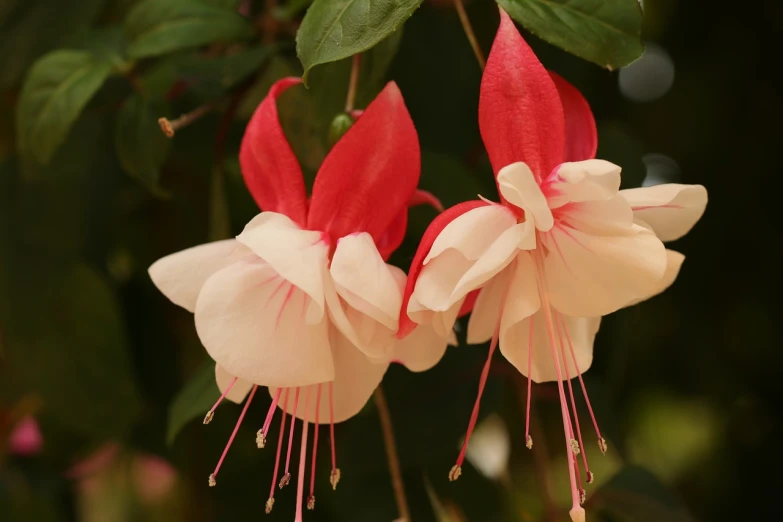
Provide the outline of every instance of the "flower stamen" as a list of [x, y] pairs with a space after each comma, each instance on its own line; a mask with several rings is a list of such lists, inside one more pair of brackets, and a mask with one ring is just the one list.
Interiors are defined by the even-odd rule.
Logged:
[[214, 487], [216, 484], [216, 479], [221, 466], [239, 430], [241, 424], [258, 387], [257, 385], [254, 385], [238, 419], [238, 420], [225, 448], [212, 474], [210, 474], [208, 483], [210, 487]]
[[213, 420], [215, 411], [218, 406], [230, 391], [238, 379], [237, 377], [234, 377], [225, 390], [213, 406], [207, 413], [204, 418], [203, 424], [209, 424]]
[[282, 392], [282, 388], [278, 388], [274, 396], [262, 428], [258, 430], [256, 439], [257, 447], [260, 449], [264, 448], [266, 444], [267, 436], [275, 411], [276, 411], [280, 396]]
[[336, 452], [334, 426], [334, 411], [333, 388], [333, 382], [329, 382], [329, 401], [330, 423], [330, 439], [331, 449], [332, 469], [330, 475], [330, 483], [335, 491], [341, 477], [341, 473], [336, 464]]
[[318, 383], [317, 389], [315, 411], [314, 435], [311, 462], [311, 471], [310, 494], [307, 500], [307, 506], [308, 510], [314, 510], [315, 506], [315, 500], [314, 491], [315, 485], [316, 463], [319, 429], [319, 413], [321, 396], [322, 384]]
[[267, 501], [265, 510], [268, 515], [272, 511], [274, 504], [274, 499], [275, 487], [277, 484], [277, 479], [279, 468], [282, 446], [286, 423], [286, 414], [290, 389], [286, 388], [284, 393], [282, 416], [276, 452], [275, 463], [272, 482], [271, 483], [269, 499]]
[[[302, 511], [304, 488], [308, 434], [309, 423], [306, 419], [309, 405], [310, 393], [310, 387], [307, 387], [305, 391], [304, 417], [302, 421], [302, 435], [300, 449], [297, 491], [297, 504], [295, 522], [303, 522]], [[292, 427], [295, 423], [295, 417], [292, 417]]]
[[499, 323], [496, 328], [490, 344], [488, 355], [481, 374], [480, 379], [477, 396], [470, 419], [464, 442], [459, 455], [455, 464], [449, 472], [449, 480], [454, 481], [458, 479], [461, 474], [461, 467], [464, 461], [469, 441], [476, 424], [478, 418], [480, 407], [480, 403], [489, 373], [493, 356], [498, 343], [499, 331]]
[[526, 446], [530, 451], [533, 447], [533, 440], [530, 434], [530, 419], [532, 390], [532, 360], [534, 332], [534, 321], [530, 318], [528, 354], [528, 368], [527, 377], [528, 381], [527, 386], [525, 432]]
[[297, 386], [295, 393], [293, 411], [291, 415], [291, 425], [290, 427], [288, 444], [286, 461], [285, 472], [279, 483], [279, 488], [281, 489], [290, 483], [291, 476], [290, 471], [290, 462], [291, 454], [294, 438], [295, 426], [295, 422], [298, 405], [300, 390]]

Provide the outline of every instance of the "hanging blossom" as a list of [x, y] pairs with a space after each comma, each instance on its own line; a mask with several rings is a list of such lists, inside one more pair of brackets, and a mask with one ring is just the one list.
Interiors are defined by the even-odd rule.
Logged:
[[529, 434], [531, 382], [557, 381], [561, 406], [573, 504], [570, 514], [574, 521], [584, 521], [584, 492], [578, 458], [581, 453], [587, 483], [593, 480], [584, 451], [571, 380], [577, 377], [585, 397], [602, 453], [607, 449], [592, 410], [581, 375], [592, 363], [593, 342], [602, 316], [655, 295], [672, 284], [685, 257], [662, 244], [686, 234], [701, 216], [707, 203], [706, 190], [700, 186], [670, 184], [620, 191], [620, 167], [594, 158], [597, 147], [596, 127], [590, 108], [578, 90], [556, 75], [545, 70], [502, 8], [501, 23], [482, 78], [479, 107], [480, 131], [496, 176], [500, 204], [483, 199], [461, 203], [438, 216], [426, 231], [409, 273], [400, 320], [400, 337], [404, 337], [418, 325], [429, 324], [442, 336], [449, 332], [460, 310], [473, 307], [468, 326], [468, 343], [490, 342], [489, 355], [480, 378], [479, 390], [462, 450], [449, 478], [458, 479], [468, 443], [478, 416], [480, 400], [496, 347], [528, 379], [526, 446], [532, 449], [533, 441]]
[[[203, 420], [206, 425], [223, 399], [246, 404], [208, 483], [212, 486], [259, 385], [267, 387], [273, 400], [255, 442], [263, 449], [277, 408], [282, 409], [273, 477], [266, 511], [272, 511], [275, 487], [288, 485], [292, 477], [290, 466], [296, 418], [302, 419], [296, 520], [301, 521], [309, 424], [314, 423], [308, 508], [313, 510], [318, 424], [330, 424], [332, 468], [329, 480], [335, 489], [340, 478], [334, 442], [334, 424], [358, 414], [379, 384], [391, 362], [399, 362], [415, 372], [429, 369], [441, 358], [448, 344], [429, 327], [416, 328], [410, 339], [400, 340], [395, 336], [406, 274], [385, 261], [404, 239], [409, 205], [436, 201], [431, 195], [416, 190], [421, 170], [418, 137], [397, 85], [390, 82], [327, 155], [316, 177], [309, 201], [300, 167], [279, 123], [276, 100], [285, 90], [300, 83], [298, 78], [285, 78], [274, 84], [248, 124], [240, 149], [240, 162], [245, 182], [262, 212], [250, 221], [238, 237], [194, 247], [160, 259], [148, 269], [154, 284], [174, 303], [194, 313], [197, 333], [216, 366], [216, 380], [222, 394]], [[287, 416], [290, 416], [284, 471], [278, 483]]]

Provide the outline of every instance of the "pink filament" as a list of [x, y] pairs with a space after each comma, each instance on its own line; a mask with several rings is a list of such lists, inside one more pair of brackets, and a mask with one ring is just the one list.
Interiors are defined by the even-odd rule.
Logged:
[[316, 461], [319, 430], [319, 411], [320, 405], [322, 384], [318, 383], [317, 390], [315, 412], [314, 437], [312, 455], [310, 489], [310, 497], [314, 496], [316, 465]]
[[532, 362], [534, 323], [533, 316], [529, 320], [530, 324], [529, 331], [528, 362], [528, 380], [526, 404], [526, 415], [525, 426], [526, 444], [530, 439], [530, 416], [531, 408], [532, 386]]
[[456, 462], [457, 467], [463, 464], [469, 441], [476, 424], [480, 408], [480, 403], [489, 373], [493, 355], [498, 343], [499, 323], [491, 340], [487, 358], [481, 374], [477, 396], [470, 419], [464, 442]]
[[295, 422], [298, 404], [300, 390], [297, 386], [295, 393], [294, 404], [293, 411], [291, 415], [292, 419], [291, 422], [286, 460], [285, 473], [288, 474], [289, 472], [291, 454], [294, 437], [294, 432]]
[[278, 388], [274, 396], [266, 417], [265, 421], [262, 428], [262, 432], [265, 438], [267, 436], [276, 408], [277, 407], [282, 390], [282, 388]]
[[573, 347], [568, 330], [566, 328], [565, 333], [571, 356], [584, 396], [598, 439], [601, 440], [602, 438], [598, 424], [596, 420], [582, 376], [581, 371], [579, 370]]
[[225, 390], [210, 410], [210, 411], [214, 412], [219, 405], [230, 391], [236, 382], [238, 378], [234, 377]]
[[258, 387], [257, 385], [253, 386], [253, 387], [240, 415], [234, 429], [213, 473], [213, 477], [217, 478], [219, 470], [237, 434], [244, 417]]
[[270, 498], [274, 498], [275, 487], [277, 486], [277, 481], [282, 445], [286, 423], [286, 414], [288, 403], [289, 389], [285, 389], [284, 402], [280, 427], [280, 429], [276, 451], [275, 463], [273, 477], [270, 490]]
[[[561, 314], [557, 313], [555, 316], [558, 328], [558, 337], [563, 364], [565, 369], [569, 392], [572, 411], [577, 434], [580, 447], [583, 464], [587, 473], [589, 469], [585, 448], [582, 437], [578, 415], [569, 369], [568, 362], [566, 358], [565, 349], [562, 333], [563, 331], [567, 332], [566, 324]], [[577, 472], [579, 471], [577, 466]]]
[[336, 459], [336, 448], [335, 444], [334, 423], [333, 393], [333, 382], [329, 382], [329, 402], [330, 424], [330, 436], [331, 448], [332, 470], [333, 471], [337, 470]]
[[[302, 522], [302, 512], [305, 474], [308, 431], [309, 423], [306, 419], [308, 411], [310, 394], [310, 386], [305, 391], [305, 404], [304, 408], [302, 436], [300, 449], [299, 468], [297, 491], [297, 504], [295, 522]], [[295, 424], [293, 416], [292, 418], [292, 425]]]

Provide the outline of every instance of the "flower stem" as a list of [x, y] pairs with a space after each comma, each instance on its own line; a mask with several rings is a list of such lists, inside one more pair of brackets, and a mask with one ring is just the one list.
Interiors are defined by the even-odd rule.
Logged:
[[471, 24], [464, 7], [462, 0], [454, 0], [456, 10], [457, 10], [460, 20], [469, 42], [482, 70], [483, 70], [486, 64], [486, 60], [480, 47], [477, 40]]
[[348, 91], [346, 99], [345, 112], [350, 113], [354, 108], [359, 74], [360, 62], [360, 54], [354, 54], [352, 62], [352, 66], [350, 75]]
[[410, 514], [406, 498], [399, 459], [397, 452], [390, 412], [384, 393], [379, 385], [374, 394], [375, 401], [378, 411], [382, 429], [389, 468], [399, 516], [399, 520], [406, 522], [410, 522]]

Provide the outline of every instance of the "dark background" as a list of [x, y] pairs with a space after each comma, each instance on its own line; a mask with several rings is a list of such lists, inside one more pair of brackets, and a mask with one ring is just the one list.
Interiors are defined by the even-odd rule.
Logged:
[[[189, 314], [168, 302], [149, 281], [145, 268], [158, 257], [214, 238], [237, 234], [256, 211], [242, 184], [235, 155], [245, 122], [273, 78], [300, 72], [290, 44], [245, 85], [237, 116], [225, 122], [226, 103], [176, 135], [159, 183], [169, 198], [156, 197], [124, 174], [113, 150], [112, 131], [119, 104], [132, 87], [122, 78], [111, 81], [91, 103], [49, 168], [39, 167], [14, 151], [13, 113], [24, 72], [39, 54], [79, 39], [79, 28], [107, 25], [121, 16], [130, 0], [56, 3], [40, 0], [0, 7], [0, 268], [3, 272], [0, 336], [0, 519], [14, 521], [211, 521], [261, 518], [268, 491], [274, 449], [259, 452], [251, 442], [267, 398], [256, 402], [224, 466], [218, 488], [207, 489], [207, 479], [239, 412], [239, 406], [224, 406], [209, 427], [190, 422], [171, 446], [166, 443], [167, 413], [180, 387], [206, 363]], [[586, 410], [580, 413], [597, 482], [588, 489], [588, 520], [627, 521], [699, 520], [716, 522], [767, 519], [779, 511], [781, 456], [781, 343], [776, 324], [780, 311], [779, 197], [776, 193], [783, 107], [777, 75], [783, 7], [773, 0], [739, 4], [674, 0], [647, 0], [645, 6], [646, 57], [618, 73], [605, 71], [526, 35], [544, 64], [580, 87], [593, 108], [599, 127], [599, 157], [622, 165], [625, 187], [671, 181], [706, 185], [711, 199], [704, 217], [688, 236], [670, 246], [688, 256], [678, 280], [665, 294], [604, 319], [586, 383], [611, 451], [602, 458], [591, 436]], [[382, 384], [390, 403], [413, 521], [454, 522], [567, 520], [567, 478], [554, 385], [534, 386], [535, 450], [524, 449], [524, 382], [498, 355], [481, 412], [511, 443], [508, 466], [493, 480], [468, 464], [457, 484], [446, 481], [471, 409], [486, 348], [463, 345], [450, 350], [442, 363], [430, 372], [414, 375], [394, 366]], [[400, 48], [387, 76], [398, 82], [419, 132], [423, 156], [422, 185], [450, 205], [480, 194], [496, 199], [491, 173], [477, 130], [479, 70], [450, 1], [426, 2], [405, 25]], [[308, 521], [392, 521], [396, 515], [377, 414], [371, 402], [363, 413], [337, 428], [338, 460], [344, 477], [335, 494], [328, 487], [327, 431], [322, 428], [316, 511], [304, 513]], [[331, 72], [345, 82], [329, 92], [314, 75], [312, 90], [281, 99], [283, 123], [310, 180], [327, 149], [325, 128], [344, 98], [348, 64], [340, 63]], [[45, 442], [39, 453], [20, 456], [9, 441], [21, 418], [35, 416]], [[466, 7], [487, 53], [499, 20], [493, 1], [473, 0]], [[415, 209], [404, 245], [392, 260], [405, 268], [433, 211]], [[279, 494], [270, 520], [291, 520], [295, 491], [291, 486]], [[171, 103], [171, 117], [190, 110], [204, 101], [200, 92], [186, 92]], [[96, 450], [104, 453], [88, 470], [72, 468]], [[223, 179], [227, 205], [215, 204], [215, 179]], [[114, 340], [109, 348], [93, 341], [97, 335]], [[36, 10], [56, 12], [58, 16], [30, 16]]]

